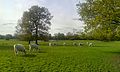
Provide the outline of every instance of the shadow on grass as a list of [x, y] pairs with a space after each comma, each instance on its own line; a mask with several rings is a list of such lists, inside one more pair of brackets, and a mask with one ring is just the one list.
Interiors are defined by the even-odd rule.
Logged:
[[39, 51], [37, 52], [39, 53], [46, 53], [46, 52], [41, 50]]
[[10, 50], [14, 48], [11, 46], [0, 46], [0, 50]]
[[93, 46], [96, 47], [111, 47], [109, 46]]
[[120, 56], [120, 51], [106, 51], [105, 53], [115, 54], [119, 54]]
[[36, 55], [34, 54], [28, 54], [24, 55], [21, 55], [21, 57], [36, 57]]
[[46, 51], [41, 50], [39, 51], [32, 51], [28, 53], [36, 53], [34, 54], [39, 53], [46, 53]]

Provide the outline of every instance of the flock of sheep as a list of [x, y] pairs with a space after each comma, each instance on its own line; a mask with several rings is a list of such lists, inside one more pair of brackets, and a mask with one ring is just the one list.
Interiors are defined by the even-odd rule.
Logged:
[[[82, 46], [86, 44], [80, 42], [80, 43], [73, 42], [72, 45], [75, 46]], [[89, 46], [94, 46], [94, 43], [90, 42], [85, 43]], [[49, 43], [49, 46], [57, 46], [57, 43]], [[68, 44], [64, 42], [62, 45], [65, 46], [69, 45]]]
[[[26, 54], [26, 50], [24, 46], [25, 45], [19, 44], [15, 44], [14, 47], [14, 51], [16, 56], [18, 53], [19, 52], [24, 52], [22, 53]], [[33, 50], [38, 50], [39, 52], [40, 48], [39, 50], [39, 45], [35, 44], [29, 44], [29, 52], [31, 52]], [[78, 43], [78, 44], [75, 42], [73, 42], [73, 46], [78, 46], [76, 45], [83, 46], [85, 44], [83, 43]], [[87, 42], [87, 45], [89, 46], [93, 46], [95, 45], [91, 42]], [[56, 46], [58, 44], [54, 43], [49, 43], [49, 46]], [[63, 45], [64, 46], [68, 45], [64, 42]]]

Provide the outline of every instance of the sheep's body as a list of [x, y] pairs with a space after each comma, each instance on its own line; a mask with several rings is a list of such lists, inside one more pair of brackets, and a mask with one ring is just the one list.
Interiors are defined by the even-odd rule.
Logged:
[[57, 46], [57, 43], [54, 43], [51, 45], [56, 46]]
[[56, 46], [58, 44], [54, 43], [49, 43], [49, 46]]
[[63, 45], [65, 46], [66, 44], [64, 41]]
[[26, 53], [25, 47], [21, 44], [15, 44], [14, 47], [15, 54], [18, 54], [19, 51], [24, 53], [25, 55]]
[[79, 46], [83, 46], [83, 43], [79, 43]]
[[89, 42], [87, 42], [87, 45], [89, 45]]
[[73, 47], [75, 45], [76, 46], [77, 45], [76, 42], [73, 42]]
[[49, 46], [52, 46], [52, 43], [49, 43]]
[[36, 44], [29, 44], [29, 51], [34, 50], [39, 50], [39, 46]]
[[89, 43], [89, 46], [94, 46], [94, 44], [93, 43]]

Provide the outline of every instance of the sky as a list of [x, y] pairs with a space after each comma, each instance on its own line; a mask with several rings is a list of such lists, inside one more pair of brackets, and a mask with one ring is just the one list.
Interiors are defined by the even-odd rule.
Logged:
[[84, 0], [4, 0], [0, 0], [0, 34], [4, 34], [2, 35], [9, 34], [14, 34], [16, 29], [15, 28], [16, 24], [17, 25], [18, 18], [19, 20], [22, 16], [24, 11], [28, 10], [31, 6], [36, 5], [43, 7], [49, 8], [48, 9], [52, 15], [53, 17], [53, 19], [51, 20], [52, 26], [51, 24], [51, 29], [48, 31], [52, 34], [60, 32], [61, 33], [73, 32], [73, 29], [77, 31], [81, 31], [83, 28], [83, 22], [77, 20], [73, 20], [74, 18], [78, 18], [79, 17], [77, 13], [77, 11], [76, 4], [80, 1], [80, 2], [84, 2]]

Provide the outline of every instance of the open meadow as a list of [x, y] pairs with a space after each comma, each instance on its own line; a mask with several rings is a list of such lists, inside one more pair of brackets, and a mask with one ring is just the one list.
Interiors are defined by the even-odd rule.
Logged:
[[[28, 50], [26, 55], [19, 53], [19, 55], [15, 56], [13, 48], [13, 45], [19, 43], [25, 45], [26, 49], [28, 49], [28, 43], [23, 41], [10, 40], [8, 41], [4, 40], [0, 40], [0, 72], [120, 72], [120, 42], [118, 41], [109, 42], [93, 41], [81, 40], [73, 41], [56, 41], [55, 43], [59, 44], [57, 45], [59, 46], [48, 46], [48, 42], [39, 42], [40, 46], [39, 46], [41, 50], [39, 52], [35, 52], [29, 53]], [[72, 43], [74, 42], [78, 42], [76, 43], [82, 42], [85, 44], [82, 46], [73, 46]], [[92, 47], [90, 47], [85, 43], [88, 42], [92, 42], [96, 45]], [[63, 42], [67, 42], [65, 43], [69, 45], [63, 46]]]

